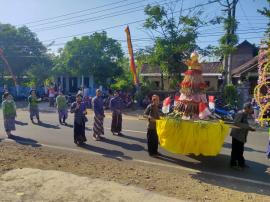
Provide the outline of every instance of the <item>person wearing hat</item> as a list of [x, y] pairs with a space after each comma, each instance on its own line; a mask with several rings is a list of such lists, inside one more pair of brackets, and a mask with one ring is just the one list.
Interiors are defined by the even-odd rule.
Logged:
[[153, 95], [152, 98], [152, 103], [148, 105], [144, 113], [144, 117], [148, 118], [147, 140], [148, 151], [149, 155], [154, 157], [159, 155], [158, 150], [158, 137], [156, 127], [156, 119], [157, 121], [160, 117], [159, 110], [158, 105], [159, 107], [159, 96], [157, 95]]
[[59, 91], [59, 95], [56, 98], [56, 103], [58, 111], [59, 118], [59, 122], [62, 126], [62, 124], [67, 125], [66, 122], [65, 122], [68, 116], [68, 103], [66, 98], [62, 91]]
[[74, 128], [73, 126], [74, 132], [74, 143], [79, 146], [80, 145], [87, 141], [85, 134], [85, 122], [87, 121], [86, 114], [87, 114], [86, 107], [85, 103], [82, 100], [83, 98], [81, 94], [79, 93], [78, 92], [76, 96], [76, 100], [73, 104], [72, 102], [70, 113], [74, 113]]
[[247, 140], [247, 136], [249, 131], [255, 131], [255, 129], [249, 126], [248, 120], [248, 116], [252, 114], [253, 114], [253, 109], [251, 103], [245, 103], [244, 106], [243, 110], [238, 112], [235, 117], [234, 121], [234, 125], [238, 127], [239, 128], [232, 128], [231, 132], [232, 140], [232, 144], [231, 157], [230, 166], [233, 168], [239, 169], [241, 170], [248, 167], [245, 162], [244, 155], [243, 157], [244, 149], [244, 144], [245, 144]]
[[3, 96], [4, 100], [2, 103], [2, 107], [4, 122], [4, 127], [8, 138], [12, 137], [11, 136], [11, 131], [15, 130], [15, 124], [16, 110], [16, 106], [12, 96], [7, 92], [5, 92]]
[[110, 101], [110, 102], [109, 106], [112, 112], [111, 133], [112, 131], [113, 135], [117, 134], [118, 135], [122, 135], [121, 130], [122, 132], [122, 110], [124, 106], [124, 103], [122, 99], [119, 95], [119, 92], [117, 91], [114, 92], [114, 96]]
[[104, 106], [103, 100], [101, 94], [101, 90], [99, 89], [96, 90], [96, 95], [93, 99], [93, 103], [94, 115], [95, 113], [94, 118], [93, 135], [94, 140], [98, 141], [101, 140], [101, 135], [104, 135], [104, 128], [103, 124], [104, 118], [105, 117], [104, 110], [103, 106]]
[[30, 114], [30, 118], [33, 124], [34, 122], [33, 118], [36, 117], [39, 124], [40, 123], [41, 123], [39, 115], [39, 111], [38, 102], [42, 101], [41, 100], [41, 98], [37, 98], [36, 91], [37, 90], [32, 89], [30, 92], [30, 96], [28, 97], [28, 101]]

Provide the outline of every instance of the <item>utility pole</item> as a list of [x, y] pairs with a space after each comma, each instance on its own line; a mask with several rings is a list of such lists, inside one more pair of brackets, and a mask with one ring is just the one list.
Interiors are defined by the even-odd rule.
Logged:
[[235, 44], [236, 42], [231, 38], [235, 35], [236, 27], [236, 21], [235, 17], [236, 11], [236, 6], [239, 0], [231, 0], [233, 1], [225, 0], [227, 1], [220, 0], [218, 1], [221, 6], [225, 8], [225, 9], [221, 10], [227, 13], [227, 18], [224, 19], [224, 25], [226, 33], [224, 37], [226, 37], [226, 41], [222, 44], [226, 46], [226, 50], [224, 52], [224, 58], [223, 62], [224, 70], [224, 76], [223, 85], [230, 84], [231, 82], [231, 77], [232, 61], [232, 57], [231, 50]]
[[[235, 26], [236, 20], [235, 16], [236, 14], [236, 5], [238, 1], [239, 0], [233, 0], [232, 4], [231, 13], [230, 11], [231, 16], [232, 26], [229, 28], [232, 28], [228, 31], [230, 31], [230, 34], [232, 37], [235, 33], [236, 25]], [[228, 63], [227, 70], [227, 84], [231, 84], [232, 82], [231, 74], [232, 66], [232, 53], [230, 52], [228, 56], [228, 60], [227, 65]], [[231, 41], [230, 43], [227, 45], [230, 45]]]

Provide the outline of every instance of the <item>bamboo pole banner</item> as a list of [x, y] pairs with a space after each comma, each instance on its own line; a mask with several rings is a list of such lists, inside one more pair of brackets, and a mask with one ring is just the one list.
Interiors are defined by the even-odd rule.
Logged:
[[4, 50], [0, 48], [0, 56], [2, 60], [3, 60], [6, 65], [8, 70], [11, 75], [15, 86], [17, 86], [17, 83], [15, 75], [13, 73], [12, 69], [9, 64], [4, 55], [3, 51]]
[[134, 84], [137, 85], [139, 84], [139, 81], [137, 76], [135, 63], [134, 58], [133, 49], [132, 45], [130, 32], [129, 27], [128, 25], [125, 30], [125, 31], [127, 35], [127, 40], [128, 48], [130, 59], [130, 70], [133, 76]]

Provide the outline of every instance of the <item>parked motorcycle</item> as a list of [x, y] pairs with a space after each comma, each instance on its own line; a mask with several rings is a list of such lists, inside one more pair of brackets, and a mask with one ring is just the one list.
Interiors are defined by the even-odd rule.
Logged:
[[215, 100], [215, 106], [212, 110], [212, 112], [214, 116], [215, 117], [222, 120], [229, 121], [233, 121], [238, 110], [235, 104], [235, 106], [230, 105], [226, 105], [222, 106], [222, 101], [220, 100]]

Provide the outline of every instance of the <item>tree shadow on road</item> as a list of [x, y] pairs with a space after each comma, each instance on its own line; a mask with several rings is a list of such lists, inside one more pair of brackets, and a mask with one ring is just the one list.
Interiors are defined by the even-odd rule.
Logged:
[[[214, 185], [244, 192], [249, 192], [261, 194], [266, 195], [270, 195], [270, 191], [269, 187], [270, 183], [270, 175], [266, 172], [268, 165], [252, 161], [246, 160], [246, 163], [251, 167], [241, 171], [230, 168], [229, 164], [230, 160], [230, 156], [222, 154], [212, 157], [199, 156], [189, 155], [188, 157], [196, 160], [198, 162], [192, 162], [168, 156], [162, 154], [158, 159], [178, 165], [192, 169], [198, 170], [200, 172], [195, 172], [191, 174], [192, 178], [202, 181], [206, 183]], [[269, 184], [267, 189], [266, 186], [251, 183], [254, 181], [261, 181]], [[243, 182], [235, 179], [237, 178], [247, 179], [247, 181]], [[262, 188], [265, 192], [261, 193]], [[179, 155], [180, 158], [182, 157]]]
[[11, 135], [10, 139], [14, 140], [16, 143], [23, 145], [35, 147], [40, 147], [43, 145], [41, 145], [35, 140], [28, 138], [20, 137], [22, 136]]
[[36, 124], [36, 125], [46, 128], [59, 129], [60, 129], [59, 125], [53, 125], [48, 123], [40, 122], [42, 123]]
[[[244, 148], [245, 151], [251, 152], [266, 153], [266, 151], [257, 150], [246, 146]], [[231, 143], [227, 143], [227, 142], [223, 144], [223, 147], [226, 148], [231, 149]]]
[[101, 141], [106, 143], [108, 144], [115, 145], [123, 148], [124, 149], [132, 151], [143, 151], [146, 149], [142, 146], [137, 144], [130, 144], [114, 140], [105, 138]]
[[120, 136], [123, 138], [136, 141], [142, 143], [147, 143], [147, 140], [142, 138], [132, 137], [134, 136], [129, 136], [125, 134], [122, 135], [124, 136]]
[[125, 154], [123, 152], [115, 150], [111, 150], [87, 144], [82, 144], [80, 147], [84, 149], [89, 150], [96, 153], [102, 154], [102, 156], [109, 158], [115, 159], [119, 161], [121, 161], [121, 158], [128, 160], [132, 160], [132, 158], [128, 156], [125, 156]]

